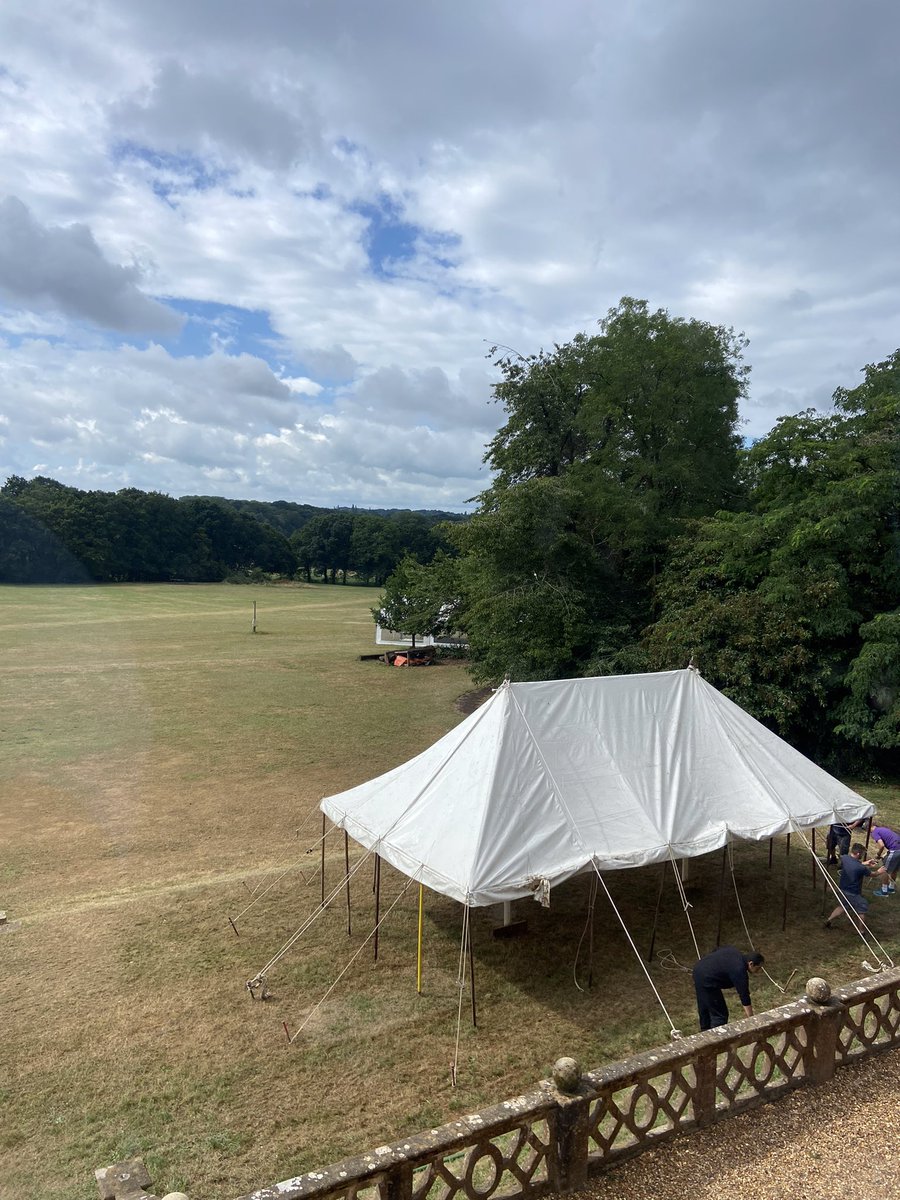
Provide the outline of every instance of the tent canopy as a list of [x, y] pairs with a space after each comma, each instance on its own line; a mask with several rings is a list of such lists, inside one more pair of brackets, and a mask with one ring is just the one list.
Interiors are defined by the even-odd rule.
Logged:
[[870, 816], [874, 807], [771, 732], [690, 669], [678, 671], [531, 683], [506, 683], [482, 706], [424, 752], [375, 779], [321, 801], [321, 810], [356, 841], [376, 852], [407, 876], [468, 905], [486, 905], [532, 895], [543, 880], [552, 886], [586, 869], [621, 869], [711, 852], [733, 838], [760, 840], [801, 828]]

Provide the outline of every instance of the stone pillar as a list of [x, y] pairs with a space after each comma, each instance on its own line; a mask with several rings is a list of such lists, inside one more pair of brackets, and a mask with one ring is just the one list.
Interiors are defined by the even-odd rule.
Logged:
[[697, 1126], [702, 1128], [711, 1124], [716, 1117], [716, 1078], [719, 1047], [715, 1044], [698, 1051], [694, 1062], [696, 1083], [696, 1088], [693, 1096], [694, 1114]]
[[383, 1189], [381, 1189], [382, 1200], [409, 1200], [412, 1194], [413, 1172], [411, 1165], [407, 1163], [402, 1163], [394, 1166], [386, 1172]]
[[553, 1188], [561, 1192], [571, 1192], [583, 1189], [587, 1183], [590, 1093], [581, 1081], [581, 1068], [576, 1059], [565, 1057], [556, 1061], [553, 1068], [552, 1093], [556, 1102], [556, 1131], [555, 1178], [550, 1181]]
[[804, 1074], [811, 1084], [821, 1084], [833, 1078], [837, 1062], [839, 1033], [843, 1023], [845, 1004], [831, 995], [831, 989], [826, 980], [816, 977], [807, 981], [805, 998], [811, 1005], [810, 1017], [806, 1027], [808, 1040], [804, 1060]]

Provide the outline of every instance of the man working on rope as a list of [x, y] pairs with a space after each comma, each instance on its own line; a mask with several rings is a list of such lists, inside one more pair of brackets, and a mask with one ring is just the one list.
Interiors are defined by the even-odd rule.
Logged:
[[729, 1019], [728, 1009], [723, 993], [724, 988], [734, 988], [743, 1006], [745, 1016], [753, 1016], [753, 1010], [749, 989], [749, 974], [756, 974], [761, 970], [764, 956], [757, 952], [745, 954], [733, 946], [722, 946], [700, 958], [693, 968], [692, 974], [696, 995], [701, 1031], [727, 1024]]
[[887, 873], [880, 867], [875, 859], [862, 862], [862, 856], [865, 852], [865, 846], [860, 843], [853, 843], [848, 854], [841, 857], [841, 871], [838, 883], [843, 902], [837, 906], [824, 923], [825, 929], [831, 929], [833, 921], [849, 909], [852, 913], [852, 919], [861, 926], [865, 927], [865, 918], [869, 905], [862, 895], [862, 886], [864, 879], [870, 876], [883, 874], [889, 880]]
[[880, 825], [876, 816], [871, 831], [871, 837], [876, 849], [876, 853], [884, 856], [882, 864], [885, 875], [881, 888], [874, 891], [874, 895], [886, 896], [896, 891], [895, 881], [900, 865], [900, 833], [888, 827]]
[[864, 818], [852, 822], [831, 824], [826, 839], [826, 865], [838, 865], [840, 857], [849, 853], [852, 832], [865, 824]]

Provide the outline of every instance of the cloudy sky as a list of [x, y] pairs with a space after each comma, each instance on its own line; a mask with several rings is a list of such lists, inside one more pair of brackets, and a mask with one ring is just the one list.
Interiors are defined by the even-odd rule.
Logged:
[[623, 295], [747, 332], [752, 378], [743, 432], [758, 437], [782, 414], [828, 405], [832, 390], [900, 345], [899, 5], [893, 0], [554, 0], [3, 0], [0, 15], [0, 476], [43, 474], [82, 488], [124, 487], [313, 503], [457, 509], [486, 485], [483, 447], [500, 422], [486, 350], [497, 341], [525, 354], [587, 330]]

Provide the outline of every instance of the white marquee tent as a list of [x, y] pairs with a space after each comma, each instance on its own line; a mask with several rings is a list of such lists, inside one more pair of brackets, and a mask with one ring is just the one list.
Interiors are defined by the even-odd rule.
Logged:
[[760, 840], [799, 829], [870, 816], [873, 806], [787, 744], [688, 668], [680, 671], [545, 682], [503, 684], [484, 705], [421, 754], [381, 776], [322, 801], [321, 810], [357, 842], [382, 856], [402, 873], [471, 907], [524, 898], [583, 871], [620, 869], [705, 854], [734, 838]]

